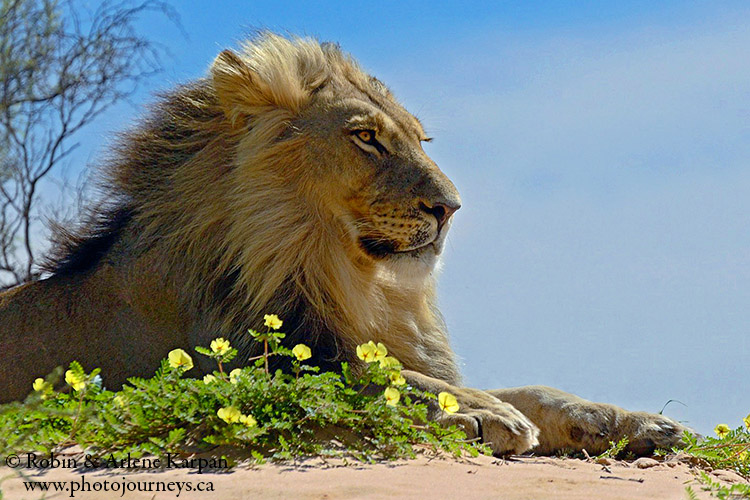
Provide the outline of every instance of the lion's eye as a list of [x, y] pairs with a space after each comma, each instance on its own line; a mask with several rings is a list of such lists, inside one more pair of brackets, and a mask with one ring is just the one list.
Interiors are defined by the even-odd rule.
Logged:
[[375, 141], [375, 132], [371, 130], [360, 130], [355, 132], [356, 136], [363, 142], [367, 144], [372, 144], [377, 141]]
[[351, 136], [355, 139], [355, 143], [367, 152], [373, 153], [379, 155], [383, 155], [388, 153], [387, 149], [376, 139], [376, 131], [369, 129], [359, 129], [351, 131]]

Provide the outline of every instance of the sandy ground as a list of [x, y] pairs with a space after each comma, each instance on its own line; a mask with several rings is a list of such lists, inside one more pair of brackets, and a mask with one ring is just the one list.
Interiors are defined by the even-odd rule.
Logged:
[[[136, 472], [129, 470], [74, 470], [58, 468], [41, 471], [33, 469], [0, 467], [2, 500], [50, 498], [115, 499], [141, 500], [152, 499], [326, 499], [501, 499], [508, 500], [571, 499], [634, 500], [645, 499], [686, 500], [685, 488], [689, 483], [703, 500], [711, 497], [694, 482], [695, 475], [688, 464], [673, 460], [662, 463], [649, 459], [629, 463], [619, 461], [602, 464], [573, 459], [520, 457], [506, 460], [483, 457], [458, 461], [450, 459], [423, 459], [384, 464], [344, 466], [341, 462], [308, 461], [296, 466], [268, 465], [253, 467], [239, 467], [223, 472], [203, 472], [187, 469], [152, 470]], [[64, 481], [61, 492], [27, 491], [24, 480], [49, 481]], [[713, 477], [726, 481], [742, 481], [740, 477], [730, 472], [716, 471]], [[123, 494], [122, 488], [149, 487], [152, 491], [127, 491]], [[188, 487], [207, 491], [185, 491]], [[157, 492], [157, 488], [174, 490]], [[103, 491], [106, 480], [108, 491]]]

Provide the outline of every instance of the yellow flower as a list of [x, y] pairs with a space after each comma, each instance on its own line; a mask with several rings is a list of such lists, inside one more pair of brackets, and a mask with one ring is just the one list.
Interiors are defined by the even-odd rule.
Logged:
[[[392, 368], [401, 368], [401, 365], [397, 358], [390, 356], [386, 356], [380, 359], [380, 367], [385, 369]], [[382, 347], [385, 348], [385, 346]]]
[[41, 392], [46, 392], [52, 388], [50, 384], [46, 382], [43, 378], [36, 378], [33, 384], [33, 387], [34, 391]]
[[718, 424], [715, 428], [714, 430], [717, 435], [722, 439], [728, 435], [731, 430], [727, 424]]
[[184, 371], [187, 371], [193, 368], [193, 363], [192, 359], [184, 350], [180, 349], [175, 349], [170, 351], [168, 355], [169, 363], [172, 368], [180, 368]]
[[392, 406], [396, 406], [400, 398], [400, 394], [398, 390], [392, 387], [385, 388], [384, 395], [386, 400], [386, 404]]
[[368, 363], [385, 359], [387, 355], [387, 348], [381, 343], [376, 344], [372, 341], [367, 342], [369, 343], [358, 345], [356, 351], [359, 358]]
[[241, 373], [241, 369], [240, 368], [236, 368], [231, 371], [229, 375], [230, 381], [232, 384], [236, 384]]
[[447, 413], [452, 414], [457, 412], [460, 407], [456, 400], [455, 396], [447, 392], [441, 392], [438, 396], [439, 407]]
[[[378, 342], [375, 346], [375, 359], [376, 361], [380, 361], [386, 358], [388, 353], [387, 349], [383, 343]], [[373, 344], [372, 340], [369, 344]]]
[[265, 326], [269, 327], [274, 330], [277, 330], [282, 327], [283, 321], [279, 319], [277, 315], [273, 314], [268, 315], [264, 315]]
[[242, 416], [241, 412], [236, 408], [232, 406], [220, 408], [217, 412], [218, 417], [223, 420], [227, 423], [235, 423], [239, 421]]
[[743, 422], [747, 429], [750, 430], [750, 414], [747, 415], [747, 416], [743, 418]]
[[406, 381], [402, 374], [398, 371], [394, 370], [394, 371], [389, 372], [389, 376], [390, 382], [394, 385], [403, 385], [407, 382]]
[[311, 349], [304, 344], [297, 344], [292, 350], [292, 352], [296, 357], [298, 361], [303, 361], [311, 358]]
[[71, 370], [67, 370], [65, 374], [65, 380], [67, 384], [71, 386], [74, 390], [79, 391], [83, 389], [86, 385], [85, 378], [77, 375]]
[[256, 420], [253, 416], [249, 415], [241, 415], [239, 418], [239, 422], [247, 426], [248, 427], [254, 427], [258, 424]]
[[115, 396], [113, 400], [119, 407], [123, 407], [125, 404], [125, 400], [122, 395], [119, 395], [119, 394]]
[[210, 344], [210, 347], [213, 352], [220, 355], [224, 354], [230, 350], [230, 342], [222, 337], [214, 339]]
[[356, 351], [357, 356], [362, 360], [368, 363], [375, 361], [375, 348], [369, 344], [363, 344], [357, 346]]
[[203, 379], [204, 384], [208, 385], [209, 384], [216, 381], [216, 377], [215, 376], [211, 374], [208, 374], [204, 376]]

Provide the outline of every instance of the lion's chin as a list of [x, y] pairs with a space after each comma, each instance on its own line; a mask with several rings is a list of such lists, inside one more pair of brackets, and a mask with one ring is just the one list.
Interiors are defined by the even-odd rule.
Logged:
[[434, 272], [439, 264], [439, 253], [433, 242], [420, 248], [408, 251], [393, 253], [379, 259], [379, 268], [396, 284], [402, 286], [419, 286], [425, 282]]
[[381, 278], [386, 280], [397, 286], [416, 287], [422, 286], [435, 272], [439, 268], [440, 256], [444, 241], [443, 236], [418, 248], [401, 251], [380, 251], [374, 254], [365, 246], [361, 245], [362, 250], [371, 258], [376, 261], [376, 265], [380, 272]]

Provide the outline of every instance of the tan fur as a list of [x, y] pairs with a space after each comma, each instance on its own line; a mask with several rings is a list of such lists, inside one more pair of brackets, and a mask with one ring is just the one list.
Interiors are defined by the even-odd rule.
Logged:
[[[462, 411], [446, 419], [485, 439], [499, 453], [524, 451], [540, 443], [540, 451], [601, 445], [621, 431], [640, 432], [641, 428], [618, 424], [631, 414], [620, 409], [596, 412], [573, 396], [533, 387], [495, 394], [461, 387], [456, 361], [436, 305], [434, 269], [459, 198], [455, 187], [422, 150], [420, 142], [427, 139], [419, 121], [401, 107], [382, 83], [367, 74], [335, 45], [265, 34], [243, 46], [241, 53], [223, 51], [212, 64], [209, 77], [179, 88], [161, 99], [148, 117], [123, 137], [103, 169], [104, 203], [93, 209], [88, 221], [71, 234], [61, 234], [49, 263], [50, 277], [0, 295], [0, 402], [24, 397], [34, 379], [76, 358], [88, 369], [100, 366], [106, 386], [116, 389], [130, 375], [150, 375], [171, 348], [205, 345], [219, 335], [231, 338], [245, 360], [254, 348], [244, 331], [261, 327], [263, 314], [276, 313], [284, 320], [289, 344], [301, 341], [311, 345], [321, 367], [336, 368], [342, 360], [356, 364], [355, 345], [371, 340], [383, 342], [404, 365], [410, 383], [435, 392], [447, 390], [457, 395]], [[618, 415], [605, 438], [599, 420], [613, 418]], [[564, 410], [566, 402], [576, 402], [579, 412]], [[675, 435], [677, 428], [656, 434]]]

